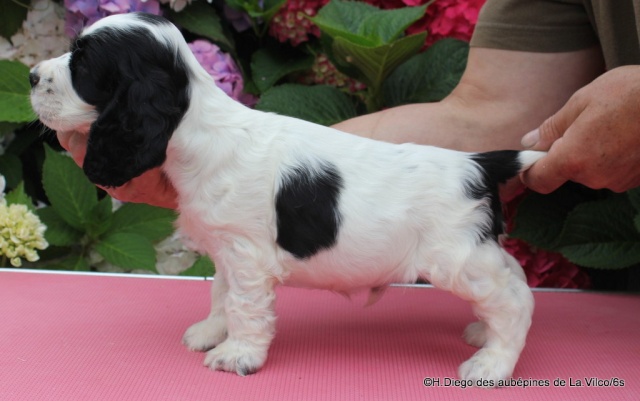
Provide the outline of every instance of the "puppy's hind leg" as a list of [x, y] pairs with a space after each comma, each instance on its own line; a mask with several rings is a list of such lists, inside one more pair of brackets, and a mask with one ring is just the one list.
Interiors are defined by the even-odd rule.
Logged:
[[465, 338], [469, 343], [483, 347], [467, 361], [460, 366], [459, 374], [462, 379], [477, 381], [482, 379], [492, 382], [494, 386], [500, 381], [511, 376], [525, 343], [527, 334], [530, 327], [534, 304], [532, 293], [523, 277], [522, 272], [516, 261], [495, 243], [487, 243], [480, 246], [460, 273], [454, 285], [453, 292], [471, 301], [475, 313], [480, 321], [469, 326], [465, 332]]
[[206, 351], [213, 348], [225, 340], [227, 336], [227, 320], [224, 308], [226, 298], [228, 290], [228, 286], [226, 278], [219, 268], [211, 285], [211, 307], [210, 312], [207, 318], [195, 324], [188, 328], [183, 337], [183, 342], [191, 351]]

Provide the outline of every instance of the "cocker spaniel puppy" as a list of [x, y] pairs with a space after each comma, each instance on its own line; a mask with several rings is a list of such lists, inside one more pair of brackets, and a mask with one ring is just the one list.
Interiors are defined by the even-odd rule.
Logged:
[[391, 283], [412, 283], [421, 278], [470, 302], [479, 321], [471, 324], [463, 334], [467, 342], [481, 349], [459, 367], [460, 378], [471, 380], [500, 380], [510, 377], [525, 343], [533, 309], [533, 298], [520, 265], [496, 243], [502, 227], [497, 185], [537, 162], [543, 153], [508, 151], [474, 154], [412, 144], [395, 145], [362, 138], [301, 120], [249, 109], [227, 97], [195, 59], [178, 29], [162, 17], [142, 14], [107, 16], [81, 32], [66, 55], [40, 63], [31, 71], [32, 105], [42, 122], [54, 130], [88, 130], [89, 136], [83, 170], [92, 182], [104, 186], [119, 186], [151, 168], [161, 166], [179, 194], [179, 228], [216, 262], [217, 271], [213, 283], [210, 315], [187, 330], [183, 341], [190, 350], [206, 351], [205, 366], [244, 375], [257, 371], [264, 363], [275, 332], [274, 287], [279, 284], [327, 289], [343, 293], [366, 289], [378, 291]]

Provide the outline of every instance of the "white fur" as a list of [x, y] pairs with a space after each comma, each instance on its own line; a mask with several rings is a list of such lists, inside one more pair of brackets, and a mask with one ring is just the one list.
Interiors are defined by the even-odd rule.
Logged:
[[[396, 145], [365, 139], [300, 120], [252, 110], [228, 98], [198, 64], [176, 27], [151, 25], [125, 14], [104, 19], [87, 30], [95, 33], [105, 26], [142, 26], [181, 55], [190, 70], [190, 107], [169, 142], [164, 169], [179, 193], [179, 228], [216, 261], [217, 272], [212, 287], [211, 312], [207, 318], [188, 329], [183, 340], [189, 349], [208, 352], [204, 363], [211, 368], [247, 374], [260, 368], [265, 362], [269, 345], [275, 333], [274, 286], [281, 284], [318, 288], [348, 293], [357, 290], [383, 287], [391, 283], [410, 283], [422, 278], [469, 301], [480, 321], [467, 328], [465, 340], [481, 349], [459, 368], [461, 378], [496, 380], [510, 377], [525, 342], [533, 309], [533, 299], [519, 264], [492, 240], [478, 241], [479, 232], [492, 224], [486, 200], [469, 199], [464, 182], [481, 180], [481, 172], [469, 154], [413, 144]], [[307, 259], [299, 259], [277, 246], [276, 218], [274, 201], [286, 173], [299, 164], [316, 165], [324, 160], [333, 164], [344, 178], [339, 204], [342, 220], [336, 244]], [[55, 97], [36, 87], [32, 96], [34, 108], [45, 124], [55, 129], [75, 129], [95, 120], [96, 112], [73, 93], [67, 68], [68, 56], [44, 62], [35, 68], [45, 81], [48, 74], [64, 77], [53, 81]], [[527, 168], [542, 155], [526, 151], [521, 158]]]

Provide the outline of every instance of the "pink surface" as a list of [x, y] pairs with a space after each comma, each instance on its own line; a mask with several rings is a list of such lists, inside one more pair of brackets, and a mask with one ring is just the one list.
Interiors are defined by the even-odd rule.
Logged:
[[[640, 400], [640, 297], [581, 293], [536, 293], [537, 307], [527, 346], [514, 373], [515, 378], [549, 380], [549, 388], [505, 388], [493, 390], [446, 387], [447, 379], [456, 377], [457, 366], [475, 351], [459, 338], [465, 325], [474, 320], [466, 303], [442, 291], [426, 288], [391, 288], [377, 304], [363, 309], [363, 299], [348, 300], [331, 292], [279, 288], [277, 333], [265, 367], [255, 375], [242, 378], [233, 374], [211, 371], [202, 366], [203, 354], [188, 352], [179, 342], [186, 327], [207, 315], [210, 282], [186, 280], [51, 274], [3, 271], [0, 275], [0, 400], [410, 400], [542, 400]], [[624, 380], [624, 387], [586, 387], [585, 378]], [[440, 386], [424, 387], [425, 376], [440, 380]], [[564, 386], [553, 386], [556, 378], [567, 381]], [[572, 387], [579, 379], [585, 387]]]

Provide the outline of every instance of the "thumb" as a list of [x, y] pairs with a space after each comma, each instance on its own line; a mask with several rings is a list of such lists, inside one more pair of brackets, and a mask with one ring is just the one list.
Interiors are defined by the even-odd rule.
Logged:
[[567, 130], [584, 110], [584, 108], [579, 100], [574, 96], [555, 114], [550, 117], [538, 128], [528, 133], [522, 138], [521, 143], [525, 149], [543, 151], [547, 151], [555, 141], [563, 136]]

